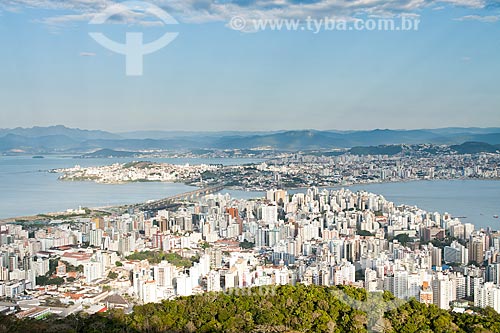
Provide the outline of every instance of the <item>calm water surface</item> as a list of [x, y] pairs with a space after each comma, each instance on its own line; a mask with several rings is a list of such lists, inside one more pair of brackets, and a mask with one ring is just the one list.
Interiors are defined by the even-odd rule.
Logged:
[[[182, 184], [172, 183], [133, 183], [116, 185], [100, 184], [89, 182], [64, 182], [57, 179], [59, 175], [47, 171], [52, 169], [73, 167], [77, 164], [84, 166], [106, 165], [114, 163], [126, 163], [132, 161], [141, 160], [136, 158], [102, 159], [77, 159], [70, 157], [49, 156], [43, 159], [35, 159], [25, 156], [0, 156], [0, 218], [31, 215], [48, 212], [63, 211], [69, 208], [88, 207], [99, 207], [112, 205], [127, 204], [162, 198], [189, 191], [194, 188]], [[143, 160], [176, 164], [197, 164], [210, 163], [230, 165], [244, 164], [259, 161], [250, 159], [200, 159], [170, 158], [158, 159], [148, 158]]]
[[[353, 191], [363, 190], [382, 195], [388, 200], [400, 204], [413, 205], [430, 212], [447, 212], [456, 217], [466, 217], [461, 219], [463, 223], [474, 223], [478, 229], [490, 227], [495, 230], [500, 230], [500, 219], [493, 217], [500, 214], [500, 181], [491, 180], [436, 180], [434, 181], [420, 181], [348, 186]], [[244, 198], [261, 197], [266, 194], [260, 192], [226, 191], [234, 196]], [[289, 193], [305, 192], [305, 190], [290, 190]]]
[[[63, 182], [57, 180], [58, 175], [46, 172], [51, 169], [72, 167], [77, 164], [84, 166], [104, 165], [129, 162], [137, 159], [75, 159], [71, 157], [60, 157], [50, 156], [43, 159], [34, 159], [30, 157], [9, 157], [1, 156], [0, 161], [0, 218], [30, 215], [47, 212], [62, 211], [80, 206], [95, 207], [133, 203], [162, 198], [192, 190], [189, 186], [173, 183], [136, 183], [113, 185], [88, 182]], [[473, 223], [479, 228], [487, 228], [500, 229], [500, 219], [495, 219], [493, 215], [500, 215], [500, 181], [472, 180], [453, 180], [451, 181], [421, 181], [349, 186], [352, 191], [362, 190], [382, 194], [385, 198], [398, 204], [407, 204], [414, 205], [431, 212], [448, 212], [455, 216], [467, 217], [461, 221]], [[170, 159], [145, 159], [151, 161], [178, 164], [192, 164], [213, 163], [233, 165], [257, 162], [262, 160], [242, 159]], [[263, 192], [255, 192], [224, 190], [223, 193], [228, 193], [235, 197], [245, 199], [265, 196]], [[293, 193], [301, 190], [288, 191]]]

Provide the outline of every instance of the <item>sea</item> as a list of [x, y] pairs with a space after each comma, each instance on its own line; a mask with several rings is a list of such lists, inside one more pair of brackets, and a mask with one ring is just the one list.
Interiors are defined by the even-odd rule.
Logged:
[[[52, 169], [72, 167], [76, 165], [87, 166], [107, 165], [114, 163], [124, 163], [140, 160], [136, 158], [111, 158], [81, 159], [70, 156], [47, 156], [42, 159], [36, 159], [29, 156], [0, 156], [0, 218], [35, 215], [40, 213], [57, 212], [83, 207], [101, 207], [142, 202], [168, 197], [180, 193], [191, 191], [192, 187], [177, 183], [155, 183], [99, 184], [91, 182], [78, 182], [58, 181], [58, 174], [50, 173]], [[414, 205], [430, 212], [449, 213], [467, 223], [472, 223], [478, 228], [500, 230], [500, 219], [494, 217], [500, 214], [500, 181], [490, 180], [433, 180], [429, 181], [418, 181], [347, 186], [353, 191], [364, 190], [382, 195], [387, 199], [398, 204]], [[141, 160], [179, 164], [211, 164], [238, 165], [263, 161], [258, 159], [213, 158], [209, 159], [199, 158], [147, 158]], [[264, 196], [263, 192], [224, 190], [222, 192], [241, 199], [257, 198]], [[305, 190], [291, 190], [290, 194]]]
[[49, 156], [42, 158], [33, 158], [29, 156], [0, 156], [0, 219], [21, 216], [29, 216], [51, 212], [60, 212], [80, 207], [104, 207], [117, 205], [138, 203], [167, 197], [182, 193], [191, 191], [196, 188], [178, 183], [162, 183], [158, 182], [115, 184], [100, 184], [92, 182], [66, 181], [57, 180], [60, 174], [48, 172], [54, 169], [73, 167], [78, 164], [83, 167], [107, 165], [115, 163], [125, 163], [135, 161], [144, 161], [161, 162], [182, 165], [209, 164], [238, 165], [263, 161], [258, 159], [180, 158], [87, 158], [83, 159], [70, 156]]

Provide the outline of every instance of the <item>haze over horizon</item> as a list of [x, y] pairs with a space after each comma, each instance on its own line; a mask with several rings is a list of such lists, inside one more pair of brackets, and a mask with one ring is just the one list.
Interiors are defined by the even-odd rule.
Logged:
[[473, 124], [456, 125], [448, 125], [429, 127], [410, 126], [406, 127], [368, 127], [370, 126], [362, 127], [325, 128], [299, 127], [282, 127], [250, 128], [246, 127], [236, 128], [196, 128], [180, 127], [172, 128], [167, 126], [163, 127], [156, 124], [148, 128], [140, 127], [131, 127], [117, 128], [111, 127], [101, 124], [82, 126], [78, 124], [59, 123], [40, 123], [24, 125], [20, 124], [9, 126], [1, 125], [0, 130], [22, 129], [45, 128], [62, 126], [70, 129], [74, 129], [92, 131], [103, 131], [116, 134], [124, 133], [143, 132], [192, 132], [197, 133], [210, 132], [214, 133], [221, 132], [260, 132], [264, 133], [275, 132], [298, 131], [323, 131], [340, 132], [363, 131], [388, 130], [395, 131], [409, 131], [420, 130], [424, 131], [429, 130], [439, 130], [452, 128], [463, 129], [496, 129], [500, 128], [500, 122], [487, 124], [483, 126], [477, 126]]
[[343, 129], [333, 128], [326, 129], [310, 128], [299, 128], [293, 129], [283, 128], [279, 128], [264, 130], [246, 130], [230, 129], [198, 130], [184, 129], [180, 128], [176, 129], [154, 128], [149, 129], [139, 128], [133, 128], [126, 130], [109, 130], [104, 127], [96, 127], [92, 128], [88, 127], [83, 127], [71, 126], [59, 123], [42, 126], [38, 125], [26, 126], [0, 127], [0, 130], [8, 131], [17, 129], [28, 130], [39, 128], [44, 129], [56, 128], [59, 127], [72, 130], [91, 131], [101, 131], [119, 135], [122, 134], [155, 132], [176, 133], [219, 133], [230, 132], [253, 133], [258, 133], [293, 132], [305, 132], [309, 131], [314, 132], [359, 132], [382, 131], [438, 131], [450, 129], [454, 129], [458, 130], [463, 129], [466, 133], [467, 130], [476, 129], [481, 132], [489, 130], [496, 132], [500, 130], [500, 125], [498, 126], [450, 126], [430, 128], [378, 128], [378, 127], [362, 129], [353, 129], [347, 128]]

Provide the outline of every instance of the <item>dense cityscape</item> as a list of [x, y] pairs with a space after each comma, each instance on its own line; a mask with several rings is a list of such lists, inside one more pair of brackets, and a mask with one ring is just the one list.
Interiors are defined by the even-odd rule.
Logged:
[[416, 207], [395, 205], [377, 194], [344, 190], [327, 191], [312, 187], [303, 193], [289, 194], [284, 190], [268, 189], [265, 199], [243, 200], [220, 194], [211, 194], [172, 210], [148, 211], [131, 211], [124, 214], [73, 218], [40, 223], [1, 225], [1, 249], [0, 294], [4, 300], [1, 304], [3, 313], [15, 313], [18, 318], [42, 318], [50, 314], [65, 316], [79, 312], [95, 313], [115, 308], [133, 311], [131, 306], [208, 292], [232, 292], [241, 288], [300, 284], [328, 286], [349, 285], [372, 292], [389, 291], [402, 301], [414, 298], [420, 302], [459, 312], [473, 313], [476, 308], [490, 307], [500, 312], [500, 234], [490, 230], [476, 230], [473, 224], [465, 223], [445, 212], [426, 212]]
[[89, 167], [85, 168], [78, 165], [72, 168], [52, 170], [61, 174], [60, 179], [70, 181], [94, 181], [100, 183], [116, 183], [157, 181], [166, 182], [183, 182], [187, 184], [202, 187], [221, 183], [227, 188], [256, 191], [265, 191], [270, 188], [294, 188], [343, 186], [359, 184], [420, 180], [449, 179], [500, 179], [500, 153], [462, 154], [450, 153], [428, 155], [416, 154], [407, 155], [397, 154], [392, 156], [384, 155], [363, 155], [319, 156], [299, 154], [287, 154], [259, 163], [252, 163], [241, 165], [175, 165], [164, 163], [140, 162]]
[[498, 88], [500, 49], [500, 0], [63, 0], [4, 0], [0, 2], [0, 138], [0, 333], [500, 333], [500, 96]]

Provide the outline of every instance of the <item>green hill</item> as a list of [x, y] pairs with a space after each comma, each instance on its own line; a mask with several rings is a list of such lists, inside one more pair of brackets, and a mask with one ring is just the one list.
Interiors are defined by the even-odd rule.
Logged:
[[460, 154], [465, 154], [488, 153], [494, 153], [500, 150], [500, 148], [498, 145], [494, 146], [487, 143], [481, 142], [466, 142], [460, 145], [454, 145], [450, 146], [451, 151], [455, 151]]
[[402, 152], [402, 146], [400, 145], [382, 145], [380, 146], [357, 147], [350, 148], [349, 152], [354, 155], [388, 155], [390, 156], [398, 154]]
[[139, 153], [137, 152], [125, 151], [120, 151], [109, 149], [101, 149], [94, 152], [85, 154], [80, 157], [85, 158], [120, 158], [133, 157], [139, 155]]

